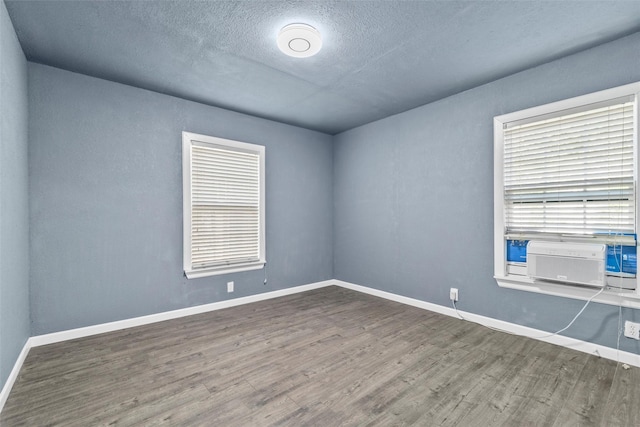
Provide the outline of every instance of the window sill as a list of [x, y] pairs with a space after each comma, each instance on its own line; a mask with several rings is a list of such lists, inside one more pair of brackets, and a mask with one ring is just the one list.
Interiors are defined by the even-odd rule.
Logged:
[[[555, 284], [550, 282], [538, 281], [534, 281], [527, 277], [511, 275], [507, 276], [494, 276], [497, 282], [500, 287], [550, 295], [583, 300], [588, 300], [599, 291], [599, 288], [589, 288], [577, 286]], [[604, 292], [591, 300], [595, 302], [612, 305], [640, 309], [640, 294], [637, 290], [620, 289], [607, 286]]]
[[260, 269], [264, 267], [265, 263], [264, 260], [256, 263], [236, 265], [232, 266], [207, 269], [189, 270], [185, 270], [185, 274], [188, 279], [200, 278], [204, 277], [227, 274]]

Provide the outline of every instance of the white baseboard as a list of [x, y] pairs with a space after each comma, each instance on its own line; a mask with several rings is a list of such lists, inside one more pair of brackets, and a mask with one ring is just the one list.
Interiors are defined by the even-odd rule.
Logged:
[[58, 332], [35, 336], [31, 337], [33, 347], [109, 332], [184, 317], [265, 300], [298, 293], [333, 285], [335, 285], [333, 279], [321, 282], [317, 282], [310, 284], [269, 292], [212, 303], [127, 319]]
[[[595, 355], [630, 365], [640, 367], [640, 355], [596, 344], [583, 341], [560, 335], [549, 336], [549, 332], [544, 331], [484, 316], [457, 310], [465, 320], [526, 337], [531, 338], [569, 348], [582, 352]], [[397, 302], [454, 317], [459, 318], [454, 309], [447, 307], [383, 291], [338, 280], [333, 280], [335, 285]]]
[[31, 337], [26, 342], [15, 363], [13, 368], [10, 373], [5, 383], [0, 392], [0, 412], [2, 412], [3, 407], [7, 400], [10, 392], [18, 376], [24, 362], [31, 347]]
[[[33, 347], [40, 346], [153, 323], [222, 309], [279, 297], [334, 285], [408, 305], [453, 317], [458, 317], [454, 309], [436, 304], [338, 280], [328, 280], [310, 284], [223, 301], [107, 323], [47, 334], [30, 337], [25, 344], [13, 367], [11, 372], [0, 393], [0, 412], [1, 412], [29, 351]], [[559, 335], [551, 336], [547, 332], [459, 310], [460, 314], [468, 321], [495, 328], [526, 337], [536, 339], [635, 366], [640, 368], [640, 355], [623, 351], [618, 351], [612, 348]]]

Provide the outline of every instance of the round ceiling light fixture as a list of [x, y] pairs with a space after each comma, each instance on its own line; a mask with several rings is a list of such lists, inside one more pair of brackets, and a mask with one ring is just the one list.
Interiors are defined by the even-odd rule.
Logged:
[[284, 53], [292, 57], [303, 58], [312, 56], [319, 52], [322, 46], [321, 34], [312, 26], [305, 24], [291, 24], [282, 28], [278, 34], [277, 43], [280, 50]]

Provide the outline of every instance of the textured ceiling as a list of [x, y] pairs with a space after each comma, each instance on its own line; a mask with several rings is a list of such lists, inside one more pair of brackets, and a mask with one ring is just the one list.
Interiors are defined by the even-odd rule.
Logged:
[[[28, 60], [307, 128], [333, 134], [449, 96], [527, 68], [633, 33], [640, 30], [640, 1], [466, 2], [406, 1], [9, 1], [4, 1]], [[317, 27], [323, 35], [323, 50], [311, 59], [288, 58], [277, 49], [275, 38], [281, 26], [301, 21]]]

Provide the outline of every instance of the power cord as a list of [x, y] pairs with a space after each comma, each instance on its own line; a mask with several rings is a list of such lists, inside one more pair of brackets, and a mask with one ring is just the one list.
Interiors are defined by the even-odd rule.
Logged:
[[[583, 312], [592, 300], [603, 292], [605, 289], [604, 287], [597, 292], [597, 293], [590, 297], [582, 308], [571, 321], [568, 325], [561, 329], [551, 334], [535, 337], [526, 336], [526, 337], [531, 338], [538, 339], [551, 337], [557, 335], [572, 326], [573, 324]], [[462, 320], [469, 321], [492, 330], [518, 336], [525, 336], [521, 334], [516, 333], [498, 328], [492, 327], [488, 325], [475, 321], [470, 320], [463, 317], [459, 312], [456, 305], [454, 300], [451, 300], [452, 304], [457, 316]], [[619, 342], [619, 335], [618, 340]]]
[[468, 321], [479, 325], [492, 330], [509, 334], [511, 335], [522, 336], [522, 335], [514, 333], [510, 331], [505, 330], [498, 328], [492, 327], [488, 325], [479, 322], [464, 318], [459, 312], [456, 305], [454, 300], [451, 300], [452, 304], [457, 316], [462, 320]]
[[542, 338], [546, 338], [558, 335], [559, 333], [563, 332], [573, 325], [573, 324], [583, 312], [592, 300], [603, 292], [604, 292], [605, 288], [604, 286], [602, 289], [597, 292], [597, 293], [590, 297], [582, 308], [571, 321], [568, 325], [561, 329], [551, 334], [538, 337], [531, 337], [537, 339]]

